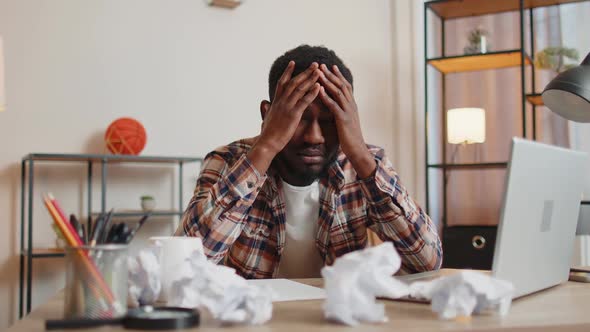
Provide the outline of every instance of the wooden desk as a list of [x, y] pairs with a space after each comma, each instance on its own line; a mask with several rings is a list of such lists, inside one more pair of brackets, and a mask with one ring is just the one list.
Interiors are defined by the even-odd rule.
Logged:
[[[467, 330], [488, 331], [506, 330], [515, 331], [590, 331], [590, 283], [581, 283], [569, 282], [559, 286], [516, 300], [507, 316], [501, 317], [493, 315], [485, 316], [475, 316], [468, 322], [447, 321], [439, 320], [435, 314], [431, 312], [429, 305], [403, 302], [385, 301], [389, 322], [376, 325], [365, 324], [360, 326], [361, 331], [463, 331]], [[232, 332], [259, 331], [264, 332], [279, 331], [283, 332], [316, 331], [328, 332], [333, 331], [351, 331], [351, 328], [326, 321], [323, 317], [322, 301], [297, 301], [274, 304], [272, 321], [260, 326], [245, 326], [221, 327], [207, 317], [203, 317], [202, 326], [193, 331], [225, 331]], [[44, 320], [61, 318], [63, 307], [63, 291], [45, 304], [36, 309], [29, 315], [8, 329], [7, 332], [44, 331]], [[321, 279], [297, 280], [315, 286], [321, 286]], [[103, 327], [95, 331], [127, 331], [118, 327]]]

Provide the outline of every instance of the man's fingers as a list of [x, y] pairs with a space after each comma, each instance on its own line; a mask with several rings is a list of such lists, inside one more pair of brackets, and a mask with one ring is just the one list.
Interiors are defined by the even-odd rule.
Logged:
[[315, 82], [314, 84], [303, 97], [298, 100], [293, 109], [296, 112], [301, 112], [301, 113], [315, 100], [318, 95], [320, 91], [321, 87], [319, 83]]
[[296, 88], [302, 83], [308, 79], [315, 71], [319, 66], [316, 62], [313, 62], [308, 69], [291, 79], [290, 83], [286, 85], [283, 95], [287, 97], [291, 95]]
[[307, 79], [297, 86], [293, 92], [288, 98], [287, 105], [295, 105], [301, 98], [307, 94], [310, 89], [317, 81], [321, 73], [318, 68]]
[[331, 72], [325, 64], [321, 64], [320, 68], [325, 77], [323, 78], [322, 83], [330, 83], [333, 85], [327, 90], [337, 101], [344, 102], [339, 96], [343, 96], [347, 102], [352, 100], [352, 95], [348, 91], [346, 85], [346, 80], [341, 80], [338, 76]]
[[344, 84], [346, 87], [346, 89], [349, 93], [351, 97], [353, 94], [353, 90], [352, 85], [344, 76], [336, 64], [333, 67], [334, 74], [335, 72], [336, 74]]
[[321, 100], [326, 107], [331, 111], [335, 118], [340, 118], [341, 114], [343, 111], [339, 104], [330, 97], [326, 91], [324, 86], [323, 85], [320, 89], [319, 94]]
[[287, 66], [283, 73], [279, 79], [276, 86], [275, 91], [274, 99], [280, 97], [285, 87], [289, 82], [291, 79], [292, 74], [295, 66], [295, 62], [294, 61], [290, 61]]
[[332, 81], [331, 81], [325, 73], [325, 71], [322, 71], [322, 75], [320, 75], [320, 81], [323, 87], [325, 87], [326, 92], [331, 95], [331, 98], [338, 102], [342, 105], [344, 105], [344, 103], [348, 102], [348, 100], [345, 95], [343, 90], [342, 90]]

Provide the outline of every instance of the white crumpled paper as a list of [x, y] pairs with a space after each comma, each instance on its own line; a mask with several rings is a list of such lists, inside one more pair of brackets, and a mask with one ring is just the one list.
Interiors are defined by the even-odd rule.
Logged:
[[203, 254], [195, 252], [186, 262], [177, 273], [171, 285], [168, 305], [183, 307], [206, 307], [211, 313], [213, 317], [227, 323], [263, 324], [272, 318], [272, 299], [273, 293], [271, 288], [249, 285], [244, 278], [236, 274], [234, 269], [209, 262]]
[[349, 253], [338, 258], [333, 265], [324, 267], [321, 271], [324, 281], [327, 298], [324, 304], [324, 313], [326, 318], [345, 324], [353, 326], [363, 322], [387, 322], [384, 305], [376, 302], [376, 297], [398, 298], [408, 295], [409, 289], [406, 284], [396, 279], [393, 274], [397, 272], [401, 265], [401, 259], [391, 242], [386, 242], [380, 245], [362, 250]]
[[410, 295], [417, 298], [423, 298], [431, 300], [432, 311], [438, 313], [440, 318], [445, 319], [452, 319], [459, 316], [471, 316], [473, 313], [478, 314], [487, 311], [495, 311], [502, 315], [506, 315], [509, 311], [514, 290], [512, 283], [494, 278], [485, 274], [473, 271], [461, 271], [456, 274], [439, 278], [428, 282], [415, 282], [410, 285]]
[[[165, 305], [189, 308], [207, 308], [214, 318], [226, 323], [262, 324], [268, 321], [272, 316], [272, 298], [274, 294], [270, 288], [257, 286], [248, 284], [245, 279], [236, 274], [234, 269], [218, 265], [208, 261], [203, 252], [200, 239], [195, 238], [191, 240], [199, 242], [187, 245], [183, 239], [164, 238], [154, 240], [153, 245], [139, 252], [137, 256], [128, 259], [129, 273], [129, 283], [128, 302], [129, 306], [150, 305], [155, 303], [164, 287], [163, 282], [170, 284], [166, 287], [167, 295], [165, 299]], [[170, 259], [175, 261], [173, 271], [163, 271], [165, 267], [170, 265]], [[165, 246], [181, 248], [177, 250], [162, 250]], [[167, 258], [166, 255], [175, 255]], [[174, 241], [179, 243], [170, 243]]]
[[137, 307], [141, 305], [150, 305], [154, 303], [158, 297], [160, 293], [162, 285], [160, 276], [158, 272], [160, 269], [160, 264], [158, 259], [159, 251], [159, 247], [150, 247], [140, 251], [136, 256], [128, 258], [128, 306], [133, 307]]

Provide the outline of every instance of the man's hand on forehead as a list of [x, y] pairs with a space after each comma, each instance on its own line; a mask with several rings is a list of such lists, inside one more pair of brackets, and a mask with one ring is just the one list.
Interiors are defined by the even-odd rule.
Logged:
[[361, 179], [371, 176], [376, 168], [376, 164], [366, 145], [362, 134], [358, 112], [358, 108], [354, 99], [352, 86], [345, 78], [336, 65], [332, 66], [331, 70], [324, 64], [320, 65], [321, 74], [319, 80], [321, 85], [319, 95], [320, 99], [332, 113], [334, 116], [342, 151], [347, 155]]
[[249, 153], [249, 158], [260, 172], [266, 172], [273, 158], [286, 146], [293, 136], [301, 119], [303, 113], [319, 94], [320, 89], [320, 85], [317, 81], [321, 74], [318, 63], [314, 62], [303, 72], [293, 77], [293, 73], [295, 66], [295, 61], [290, 61], [277, 83], [274, 96], [272, 103], [263, 102], [263, 121], [261, 133], [255, 145]]

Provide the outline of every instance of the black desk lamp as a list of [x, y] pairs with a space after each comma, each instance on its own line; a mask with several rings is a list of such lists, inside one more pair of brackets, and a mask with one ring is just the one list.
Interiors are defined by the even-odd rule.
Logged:
[[[542, 94], [543, 102], [550, 110], [567, 119], [577, 122], [590, 122], [590, 54], [588, 54], [580, 66], [568, 70], [558, 75], [547, 85]], [[583, 270], [570, 269], [570, 280], [590, 282], [590, 273]]]
[[590, 122], [590, 52], [579, 66], [568, 70], [558, 75], [547, 85], [542, 94], [542, 98], [545, 104], [550, 110], [567, 119], [577, 122]]

